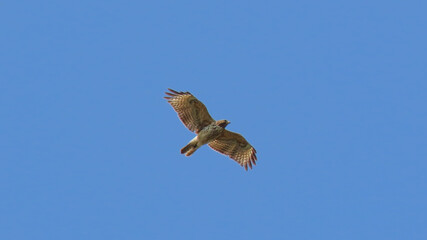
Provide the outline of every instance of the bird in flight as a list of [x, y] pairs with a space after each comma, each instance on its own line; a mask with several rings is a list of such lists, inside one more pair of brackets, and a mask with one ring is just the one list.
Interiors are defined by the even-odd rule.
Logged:
[[206, 144], [214, 150], [220, 153], [229, 156], [247, 170], [249, 166], [252, 170], [252, 165], [256, 165], [256, 150], [248, 143], [244, 137], [237, 133], [229, 131], [225, 129], [230, 122], [226, 120], [221, 120], [215, 121], [210, 115], [205, 105], [201, 102], [189, 92], [179, 92], [171, 89], [167, 89], [171, 92], [165, 92], [168, 96], [165, 97], [177, 113], [179, 118], [188, 129], [197, 134], [186, 146], [181, 149], [181, 153], [189, 156], [193, 154], [197, 149]]

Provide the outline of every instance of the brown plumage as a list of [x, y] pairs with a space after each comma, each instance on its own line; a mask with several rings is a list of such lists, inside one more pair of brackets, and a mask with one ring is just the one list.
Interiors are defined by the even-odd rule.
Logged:
[[256, 161], [257, 159], [256, 155], [256, 151], [240, 134], [236, 133], [226, 130], [225, 129], [221, 136], [214, 140], [208, 144], [211, 148], [223, 154], [228, 156], [233, 159], [237, 162], [247, 170], [248, 166], [252, 169], [252, 165], [256, 165]]
[[201, 102], [189, 92], [179, 92], [171, 89], [167, 89], [171, 92], [165, 92], [169, 96], [165, 97], [177, 113], [180, 119], [183, 123], [190, 131], [194, 132], [198, 135], [185, 146], [181, 149], [181, 153], [190, 156], [199, 148], [203, 145], [208, 144], [212, 149], [230, 157], [246, 169], [246, 170], [256, 164], [256, 150], [239, 134], [224, 129], [230, 122], [226, 120], [221, 120], [215, 121], [210, 115], [205, 105]]
[[191, 131], [197, 133], [207, 126], [215, 122], [215, 121], [209, 114], [207, 109], [203, 103], [202, 103], [189, 92], [178, 92], [171, 89], [167, 89], [171, 92], [165, 92], [170, 97], [163, 97], [170, 103], [177, 113], [180, 119], [187, 128]]

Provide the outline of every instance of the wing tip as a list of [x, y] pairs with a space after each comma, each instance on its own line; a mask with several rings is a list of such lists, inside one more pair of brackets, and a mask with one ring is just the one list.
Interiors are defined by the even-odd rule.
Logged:
[[176, 94], [177, 94], [181, 93], [177, 91], [170, 88], [168, 88], [169, 91]]
[[246, 169], [244, 170], [248, 171], [248, 166], [251, 170], [256, 164], [257, 159], [256, 152], [256, 151], [253, 147], [251, 153], [251, 154], [247, 161], [243, 164], [241, 165]]
[[174, 96], [173, 97], [175, 96], [182, 95], [192, 95], [191, 93], [187, 91], [188, 92], [177, 91], [170, 88], [166, 88], [170, 91], [168, 92], [166, 92], [164, 93], [170, 96]]

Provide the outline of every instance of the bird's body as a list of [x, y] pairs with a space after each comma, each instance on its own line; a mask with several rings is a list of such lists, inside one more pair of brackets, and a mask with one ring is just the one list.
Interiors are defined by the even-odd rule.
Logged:
[[169, 92], [165, 93], [170, 96], [165, 97], [177, 113], [180, 119], [183, 123], [190, 131], [194, 132], [198, 135], [190, 141], [186, 146], [181, 149], [181, 153], [189, 156], [193, 154], [197, 149], [206, 144], [208, 144], [212, 149], [228, 156], [236, 161], [247, 170], [248, 166], [252, 169], [252, 164], [256, 165], [256, 151], [240, 134], [229, 131], [225, 129], [230, 122], [226, 120], [221, 120], [215, 121], [209, 114], [206, 107], [196, 98], [190, 92], [178, 92], [169, 88]]
[[202, 146], [211, 142], [218, 138], [223, 132], [224, 128], [220, 126], [215, 122], [205, 127], [199, 132], [197, 136], [190, 141], [185, 147], [181, 149], [181, 153], [187, 155], [185, 156], [189, 156], [192, 154], [199, 148]]

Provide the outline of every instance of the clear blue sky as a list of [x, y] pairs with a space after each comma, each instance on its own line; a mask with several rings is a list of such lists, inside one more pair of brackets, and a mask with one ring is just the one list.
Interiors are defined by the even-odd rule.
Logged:
[[[324, 239], [328, 240], [369, 239], [427, 239], [427, 69], [427, 4], [422, 1], [109, 1], [9, 1], [1, 3], [0, 74], [0, 239], [104, 239]], [[194, 135], [184, 127], [163, 97], [167, 88], [190, 92], [203, 101], [214, 118], [233, 122], [228, 128], [245, 136], [258, 151], [258, 165], [248, 173], [232, 160], [204, 146], [188, 159], [178, 152]]]

